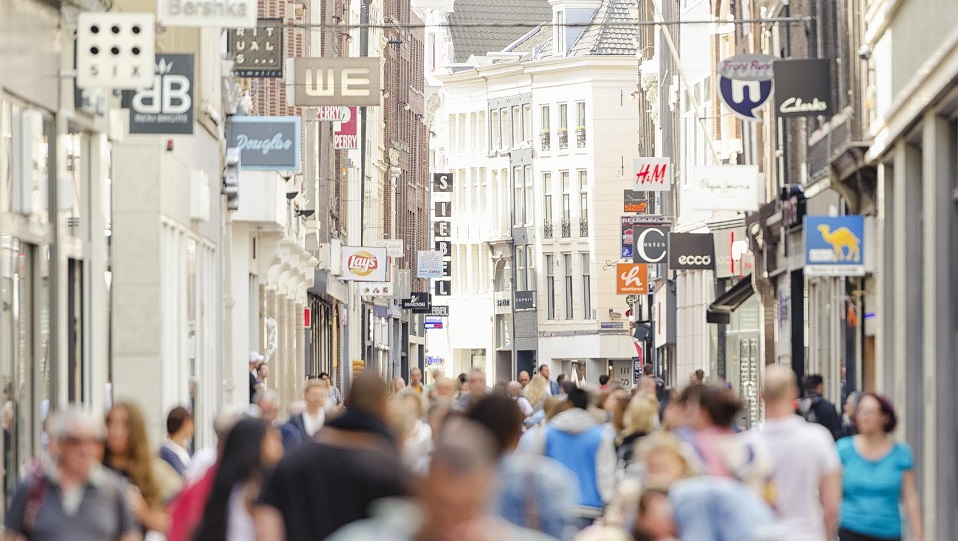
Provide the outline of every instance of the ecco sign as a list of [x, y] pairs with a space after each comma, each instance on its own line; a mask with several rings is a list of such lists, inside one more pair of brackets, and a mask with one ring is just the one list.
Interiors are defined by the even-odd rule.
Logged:
[[312, 107], [332, 105], [347, 106], [377, 106], [381, 105], [380, 70], [380, 59], [375, 57], [330, 58], [287, 58], [287, 105]]
[[655, 264], [664, 263], [669, 252], [668, 245], [668, 226], [662, 225], [654, 226], [634, 226], [633, 231], [634, 239], [633, 262], [636, 263]]
[[256, 19], [257, 5], [255, 0], [158, 0], [158, 19], [166, 26], [203, 27], [244, 28], [252, 28], [256, 26]]
[[669, 238], [669, 270], [714, 270], [715, 257], [714, 252], [714, 239], [711, 233], [702, 234], [690, 233], [670, 233]]

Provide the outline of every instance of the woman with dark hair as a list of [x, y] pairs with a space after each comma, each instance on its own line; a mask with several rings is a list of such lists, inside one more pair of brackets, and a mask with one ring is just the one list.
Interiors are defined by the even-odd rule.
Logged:
[[916, 485], [912, 449], [905, 443], [895, 441], [891, 434], [897, 425], [897, 418], [892, 403], [883, 396], [869, 392], [862, 395], [855, 408], [854, 421], [859, 435], [843, 438], [837, 444], [839, 455], [843, 464], [843, 498], [839, 536], [842, 541], [879, 541], [900, 540], [902, 536], [902, 508], [907, 519], [911, 541], [921, 541], [923, 537], [920, 504]]
[[202, 520], [191, 537], [195, 541], [254, 541], [257, 537], [250, 511], [259, 494], [266, 472], [277, 464], [282, 457], [283, 447], [279, 430], [263, 420], [248, 418], [240, 421], [231, 429], [227, 437]]

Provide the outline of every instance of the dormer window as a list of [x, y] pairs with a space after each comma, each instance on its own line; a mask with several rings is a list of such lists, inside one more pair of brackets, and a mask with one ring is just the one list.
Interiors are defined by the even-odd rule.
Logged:
[[553, 41], [556, 55], [562, 55], [566, 53], [565, 40], [566, 30], [564, 25], [565, 21], [565, 12], [560, 10], [555, 12], [555, 27]]

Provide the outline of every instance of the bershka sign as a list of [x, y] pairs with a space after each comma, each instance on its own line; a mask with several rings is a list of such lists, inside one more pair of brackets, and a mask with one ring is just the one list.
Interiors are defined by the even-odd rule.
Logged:
[[387, 255], [386, 248], [362, 246], [342, 246], [342, 278], [347, 281], [364, 282], [387, 282]]
[[744, 54], [731, 57], [723, 61], [718, 65], [719, 85], [718, 92], [725, 105], [737, 116], [746, 121], [761, 121], [756, 111], [769, 100], [773, 92], [774, 68], [777, 58], [767, 55]]
[[715, 266], [714, 243], [713, 235], [709, 233], [670, 233], [669, 238], [669, 270], [714, 270]]
[[193, 134], [194, 106], [193, 82], [194, 78], [194, 54], [156, 54], [156, 61], [154, 82], [150, 88], [124, 91], [122, 95], [122, 106], [130, 108], [129, 127], [131, 134]]
[[442, 279], [434, 279], [434, 290], [436, 296], [451, 296], [451, 243], [450, 239], [452, 234], [451, 220], [452, 212], [452, 197], [454, 177], [452, 173], [434, 173], [432, 187], [434, 206], [433, 227], [435, 251], [439, 252], [442, 262]]
[[287, 58], [287, 105], [312, 107], [325, 106], [381, 106], [381, 88], [380, 59], [375, 57], [324, 57], [322, 58]]
[[279, 78], [283, 76], [283, 36], [282, 19], [259, 19], [256, 26], [252, 28], [239, 28], [228, 33], [228, 48], [233, 55], [233, 73], [239, 77], [258, 78]]
[[239, 148], [241, 155], [241, 168], [256, 170], [301, 171], [301, 140], [300, 117], [265, 117], [233, 116], [229, 126], [229, 146]]
[[251, 28], [256, 26], [257, 5], [255, 0], [158, 0], [157, 4], [159, 21], [165, 26], [202, 27], [242, 28]]
[[633, 227], [634, 244], [633, 255], [633, 263], [657, 264], [666, 263], [669, 250], [668, 244], [669, 228], [667, 225], [644, 225]]
[[668, 191], [671, 187], [671, 170], [669, 158], [633, 158], [633, 165], [634, 182], [633, 191]]
[[774, 65], [774, 77], [776, 92], [775, 104], [779, 115], [785, 117], [829, 115], [831, 90], [830, 79], [831, 60], [825, 59], [803, 59], [801, 60], [777, 60]]

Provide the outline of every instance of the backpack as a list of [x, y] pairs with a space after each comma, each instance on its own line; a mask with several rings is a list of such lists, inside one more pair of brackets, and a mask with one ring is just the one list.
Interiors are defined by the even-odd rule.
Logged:
[[819, 423], [817, 415], [815, 412], [815, 408], [819, 403], [823, 401], [823, 397], [818, 396], [806, 397], [800, 399], [798, 405], [798, 413], [807, 421], [813, 423]]

